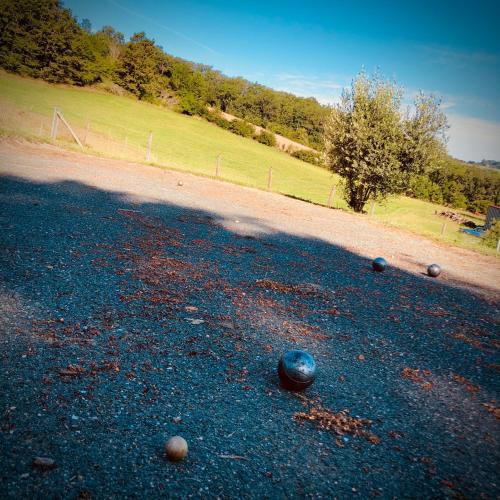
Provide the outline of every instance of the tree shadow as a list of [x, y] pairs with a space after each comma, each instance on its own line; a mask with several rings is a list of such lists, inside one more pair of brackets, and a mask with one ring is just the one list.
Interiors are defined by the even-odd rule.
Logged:
[[[169, 203], [135, 202], [126, 195], [104, 191], [76, 182], [37, 183], [4, 176], [1, 183], [2, 373], [2, 489], [15, 496], [75, 496], [86, 489], [97, 496], [182, 496], [349, 496], [353, 494], [393, 496], [497, 495], [495, 480], [498, 462], [497, 425], [493, 412], [498, 398], [497, 309], [484, 298], [460, 288], [392, 268], [383, 273], [372, 272], [370, 260], [324, 241], [276, 231], [254, 218], [241, 218], [237, 232], [222, 214], [199, 211]], [[280, 354], [291, 348], [304, 348], [316, 357], [319, 374], [305, 401], [277, 385], [276, 368]], [[379, 445], [348, 433], [341, 437], [311, 423], [294, 422], [294, 414], [316, 405], [374, 421], [369, 430], [380, 438]], [[190, 446], [189, 460], [171, 467], [157, 452], [170, 435], [183, 434]], [[34, 456], [53, 456], [59, 467], [44, 474], [29, 467]]]

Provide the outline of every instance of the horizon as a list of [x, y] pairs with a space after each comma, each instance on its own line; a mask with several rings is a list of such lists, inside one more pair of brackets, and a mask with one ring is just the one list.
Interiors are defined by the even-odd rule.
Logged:
[[[397, 13], [387, 2], [376, 8], [366, 2], [355, 7], [316, 1], [313, 8], [300, 2], [290, 2], [285, 10], [275, 3], [247, 2], [230, 3], [224, 0], [161, 3], [154, 0], [145, 0], [138, 5], [130, 0], [115, 0], [95, 1], [67, 0], [62, 3], [80, 20], [89, 19], [93, 32], [108, 24], [124, 34], [127, 40], [133, 33], [143, 31], [168, 53], [194, 62], [208, 65], [230, 77], [240, 76], [271, 88], [304, 97], [313, 97], [323, 104], [335, 104], [343, 90], [361, 70], [378, 71], [405, 88], [405, 104], [409, 104], [413, 95], [420, 90], [440, 96], [450, 126], [448, 133], [448, 153], [463, 161], [500, 160], [500, 90], [498, 84], [500, 69], [500, 44], [493, 29], [500, 10], [494, 2], [483, 2], [473, 11], [461, 10], [449, 1], [431, 7], [430, 1], [417, 6], [400, 6]], [[473, 36], [463, 37], [473, 25], [478, 26]]]

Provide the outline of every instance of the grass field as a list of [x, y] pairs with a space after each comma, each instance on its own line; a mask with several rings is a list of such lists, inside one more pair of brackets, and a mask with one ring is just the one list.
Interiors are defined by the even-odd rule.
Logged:
[[[18, 77], [1, 72], [0, 77], [0, 127], [4, 133], [11, 133], [29, 137], [37, 136], [48, 141], [54, 106], [59, 108], [84, 143], [88, 152], [137, 161], [145, 161], [148, 136], [153, 131], [151, 162], [159, 166], [183, 170], [197, 174], [214, 176], [217, 155], [222, 155], [220, 176], [225, 180], [262, 189], [267, 189], [269, 167], [272, 167], [272, 190], [316, 203], [325, 205], [331, 188], [339, 182], [339, 178], [326, 170], [295, 159], [284, 153], [251, 140], [237, 136], [199, 118], [185, 116], [163, 108], [127, 97], [120, 97], [89, 89], [52, 85], [41, 81]], [[458, 246], [493, 254], [494, 250], [484, 248], [478, 239], [459, 232], [458, 224], [448, 221], [445, 233], [441, 235], [443, 219], [434, 214], [444, 207], [406, 197], [397, 197], [375, 206], [373, 219]], [[59, 125], [58, 143], [67, 146], [71, 136]], [[334, 207], [348, 209], [338, 192], [333, 202]]]

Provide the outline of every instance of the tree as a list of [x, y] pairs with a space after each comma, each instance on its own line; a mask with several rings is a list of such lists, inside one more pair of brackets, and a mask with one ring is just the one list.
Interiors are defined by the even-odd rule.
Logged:
[[114, 61], [118, 59], [122, 51], [123, 47], [125, 43], [123, 34], [117, 31], [112, 27], [107, 25], [97, 32], [95, 36], [105, 41], [108, 47], [108, 54], [110, 58]]
[[193, 94], [189, 92], [185, 92], [180, 98], [177, 107], [178, 111], [184, 114], [191, 116], [196, 114], [200, 114], [200, 105], [198, 99]]
[[79, 22], [81, 28], [85, 31], [90, 34], [92, 31], [92, 25], [89, 19], [85, 18], [83, 19], [82, 19], [80, 23]]
[[62, 82], [80, 85], [92, 83], [100, 79], [95, 63], [96, 59], [90, 43], [90, 35], [79, 26], [68, 10], [63, 8], [58, 0], [0, 0], [0, 65], [7, 70], [34, 77], [46, 79], [51, 82]]
[[168, 82], [169, 64], [167, 57], [161, 49], [155, 45], [154, 41], [147, 38], [144, 32], [140, 32], [133, 35], [130, 40], [125, 46], [120, 56], [116, 73], [116, 83], [135, 95], [142, 100], [153, 101], [161, 95], [162, 90], [166, 88]]
[[435, 166], [444, 149], [444, 133], [446, 126], [446, 118], [439, 109], [439, 104], [433, 97], [418, 96], [414, 104], [413, 113], [401, 114], [402, 91], [391, 82], [384, 81], [377, 75], [369, 77], [362, 73], [353, 82], [350, 89], [344, 91], [340, 103], [332, 108], [325, 127], [325, 144], [329, 168], [343, 177], [346, 202], [357, 212], [362, 212], [365, 205], [370, 199], [383, 199], [390, 195], [407, 191], [414, 176], [424, 174]]

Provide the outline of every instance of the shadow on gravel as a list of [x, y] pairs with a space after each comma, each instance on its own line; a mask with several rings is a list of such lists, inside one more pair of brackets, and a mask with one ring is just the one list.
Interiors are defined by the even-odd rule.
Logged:
[[[36, 184], [5, 176], [1, 183], [1, 293], [0, 491], [1, 497], [188, 497], [226, 497], [381, 496], [385, 497], [498, 496], [498, 347], [496, 306], [465, 290], [391, 268], [384, 273], [372, 273], [370, 261], [333, 245], [254, 227], [253, 221], [222, 221], [218, 214], [190, 210], [175, 205], [131, 202], [126, 196], [101, 191], [76, 183]], [[317, 381], [301, 398], [278, 387], [275, 370], [280, 354], [291, 348], [305, 348], [315, 356], [320, 371]], [[185, 461], [173, 465], [162, 458], [161, 448], [169, 436], [178, 434], [186, 437], [191, 451]], [[53, 458], [56, 467], [49, 470], [31, 465], [36, 456]], [[326, 429], [347, 408], [352, 418], [346, 425]], [[297, 412], [305, 412], [310, 421], [293, 419]]]

